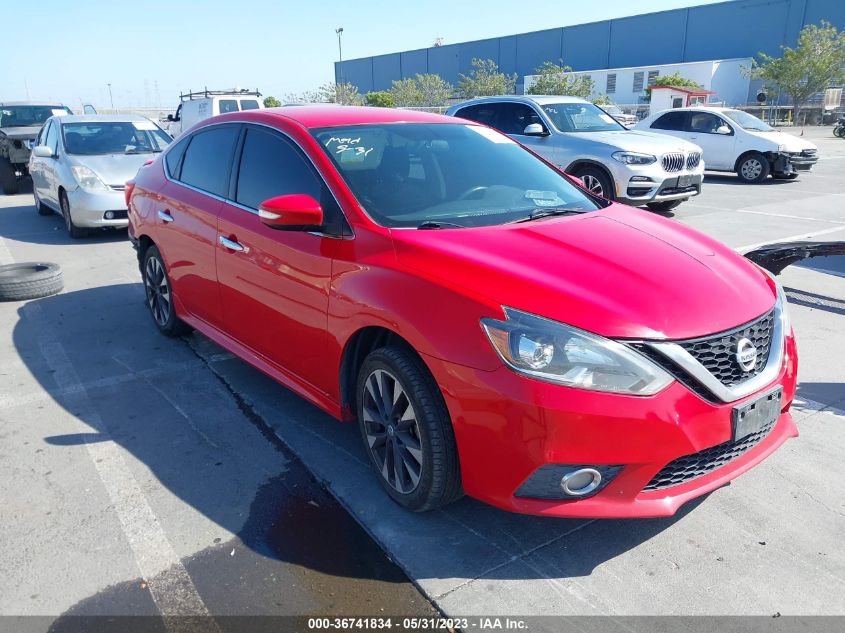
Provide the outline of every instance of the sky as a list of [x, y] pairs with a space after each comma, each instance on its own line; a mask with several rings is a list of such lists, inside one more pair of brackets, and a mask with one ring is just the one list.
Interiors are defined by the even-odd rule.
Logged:
[[313, 89], [334, 79], [333, 63], [338, 59], [337, 27], [343, 27], [342, 43], [344, 59], [428, 47], [439, 37], [447, 44], [710, 3], [718, 0], [505, 0], [422, 0], [411, 2], [376, 0], [269, 1], [265, 0], [41, 0], [36, 3], [10, 0], [3, 12], [3, 34], [0, 38], [0, 100], [45, 99], [60, 101], [72, 107], [87, 103], [109, 108], [109, 83], [115, 107], [176, 107], [180, 91], [239, 87], [258, 89], [265, 95], [282, 96]]

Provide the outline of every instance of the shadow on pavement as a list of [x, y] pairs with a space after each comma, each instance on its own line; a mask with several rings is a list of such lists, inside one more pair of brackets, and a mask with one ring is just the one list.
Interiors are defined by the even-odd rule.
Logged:
[[[317, 483], [286, 447], [291, 447], [354, 511], [363, 524], [416, 579], [507, 578], [570, 577], [589, 576], [596, 567], [649, 540], [693, 512], [702, 499], [687, 504], [673, 517], [650, 520], [588, 520], [529, 517], [506, 513], [466, 497], [438, 513], [412, 514], [401, 509], [384, 494], [367, 462], [356, 427], [340, 423], [238, 360], [228, 357], [213, 362], [195, 352], [198, 334], [181, 341], [160, 336], [146, 311], [141, 283], [108, 285], [40, 299], [21, 306], [13, 335], [15, 347], [30, 371], [59, 404], [91, 428], [83, 432], [54, 435], [43, 439], [50, 445], [69, 448], [95, 442], [115, 441], [148, 469], [152, 476], [183, 502], [233, 534], [256, 555], [318, 572], [322, 576], [361, 578], [398, 583], [406, 580], [346, 511]], [[50, 353], [39, 344], [40, 330], [48, 323], [81, 383], [93, 385], [85, 391], [93, 406], [80, 406], [79, 393], [58, 388]]]
[[797, 389], [796, 395], [800, 398], [817, 402], [825, 405], [836, 406], [841, 406], [845, 401], [845, 381], [841, 382], [800, 382]]
[[[87, 236], [77, 239], [71, 238], [68, 234], [62, 217], [56, 213], [44, 217], [38, 214], [33, 204], [26, 204], [21, 206], [6, 207], [0, 210], [0, 237], [26, 243], [50, 245], [74, 245], [85, 246], [94, 243], [105, 243], [127, 241], [127, 229], [92, 229]], [[28, 213], [32, 215], [31, 220], [27, 220], [25, 224], [21, 224], [20, 219], [21, 213]]]
[[802, 290], [789, 287], [784, 288], [787, 295], [789, 303], [823, 311], [842, 316], [845, 316], [845, 300], [818, 294], [806, 290]]

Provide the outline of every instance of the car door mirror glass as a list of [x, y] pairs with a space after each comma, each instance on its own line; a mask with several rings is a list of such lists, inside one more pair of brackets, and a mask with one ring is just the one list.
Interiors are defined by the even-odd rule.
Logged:
[[542, 124], [538, 123], [531, 123], [524, 128], [523, 134], [527, 136], [548, 136], [549, 133]]
[[259, 217], [264, 224], [272, 228], [282, 230], [296, 230], [307, 231], [316, 229], [323, 224], [323, 211], [319, 202], [309, 195], [303, 194], [290, 194], [274, 197], [264, 201], [259, 207]]
[[32, 153], [35, 157], [44, 158], [51, 158], [53, 155], [53, 153], [49, 146], [43, 145], [39, 145], [33, 148]]

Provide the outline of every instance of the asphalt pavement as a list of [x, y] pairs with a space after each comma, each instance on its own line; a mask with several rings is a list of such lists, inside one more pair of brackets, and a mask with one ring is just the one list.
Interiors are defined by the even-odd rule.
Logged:
[[[369, 467], [355, 427], [342, 425], [197, 334], [174, 340], [159, 336], [146, 312], [135, 256], [124, 234], [103, 234], [80, 241], [68, 239], [59, 217], [38, 217], [30, 194], [0, 197], [0, 262], [46, 260], [62, 264], [67, 288], [58, 296], [0, 307], [0, 615], [47, 615], [57, 631], [71, 614], [434, 614], [432, 603], [447, 615], [705, 615], [845, 614], [845, 459], [845, 257], [811, 260], [783, 272], [799, 348], [800, 386], [794, 412], [801, 434], [733, 483], [683, 507], [675, 517], [649, 520], [568, 520], [511, 515], [466, 498], [441, 511], [418, 515], [402, 511], [385, 496]], [[707, 175], [703, 195], [677, 208], [672, 216], [744, 252], [763, 243], [804, 239], [845, 240], [845, 140], [833, 139], [829, 128], [807, 128], [804, 133], [819, 145], [822, 158], [814, 170], [796, 181], [743, 185], [733, 176]]]

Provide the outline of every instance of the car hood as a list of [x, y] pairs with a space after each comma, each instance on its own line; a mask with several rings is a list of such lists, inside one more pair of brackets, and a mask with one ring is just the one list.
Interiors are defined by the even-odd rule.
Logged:
[[777, 130], [769, 131], [760, 131], [744, 130], [747, 134], [770, 142], [779, 146], [783, 146], [785, 151], [790, 152], [800, 152], [804, 150], [817, 150], [817, 146], [811, 142], [795, 135]]
[[585, 142], [591, 142], [603, 144], [619, 150], [631, 151], [661, 155], [668, 152], [681, 152], [701, 151], [698, 146], [682, 139], [672, 136], [636, 130], [613, 130], [615, 131], [591, 132], [584, 132], [566, 133], [567, 137], [576, 137]]
[[122, 186], [136, 175], [140, 167], [146, 162], [155, 158], [158, 154], [150, 152], [141, 154], [78, 155], [69, 155], [69, 162], [73, 165], [83, 165], [94, 171], [105, 184]]
[[684, 339], [719, 332], [752, 320], [771, 308], [776, 298], [772, 283], [759, 268], [729, 248], [681, 224], [615, 203], [605, 210], [574, 216], [483, 228], [392, 231], [398, 259], [408, 269], [488, 300], [491, 304], [509, 306], [579, 327], [608, 337], [640, 339]]
[[26, 140], [34, 139], [38, 134], [42, 126], [38, 125], [36, 126], [12, 127], [0, 128], [0, 133], [4, 134], [11, 139]]

